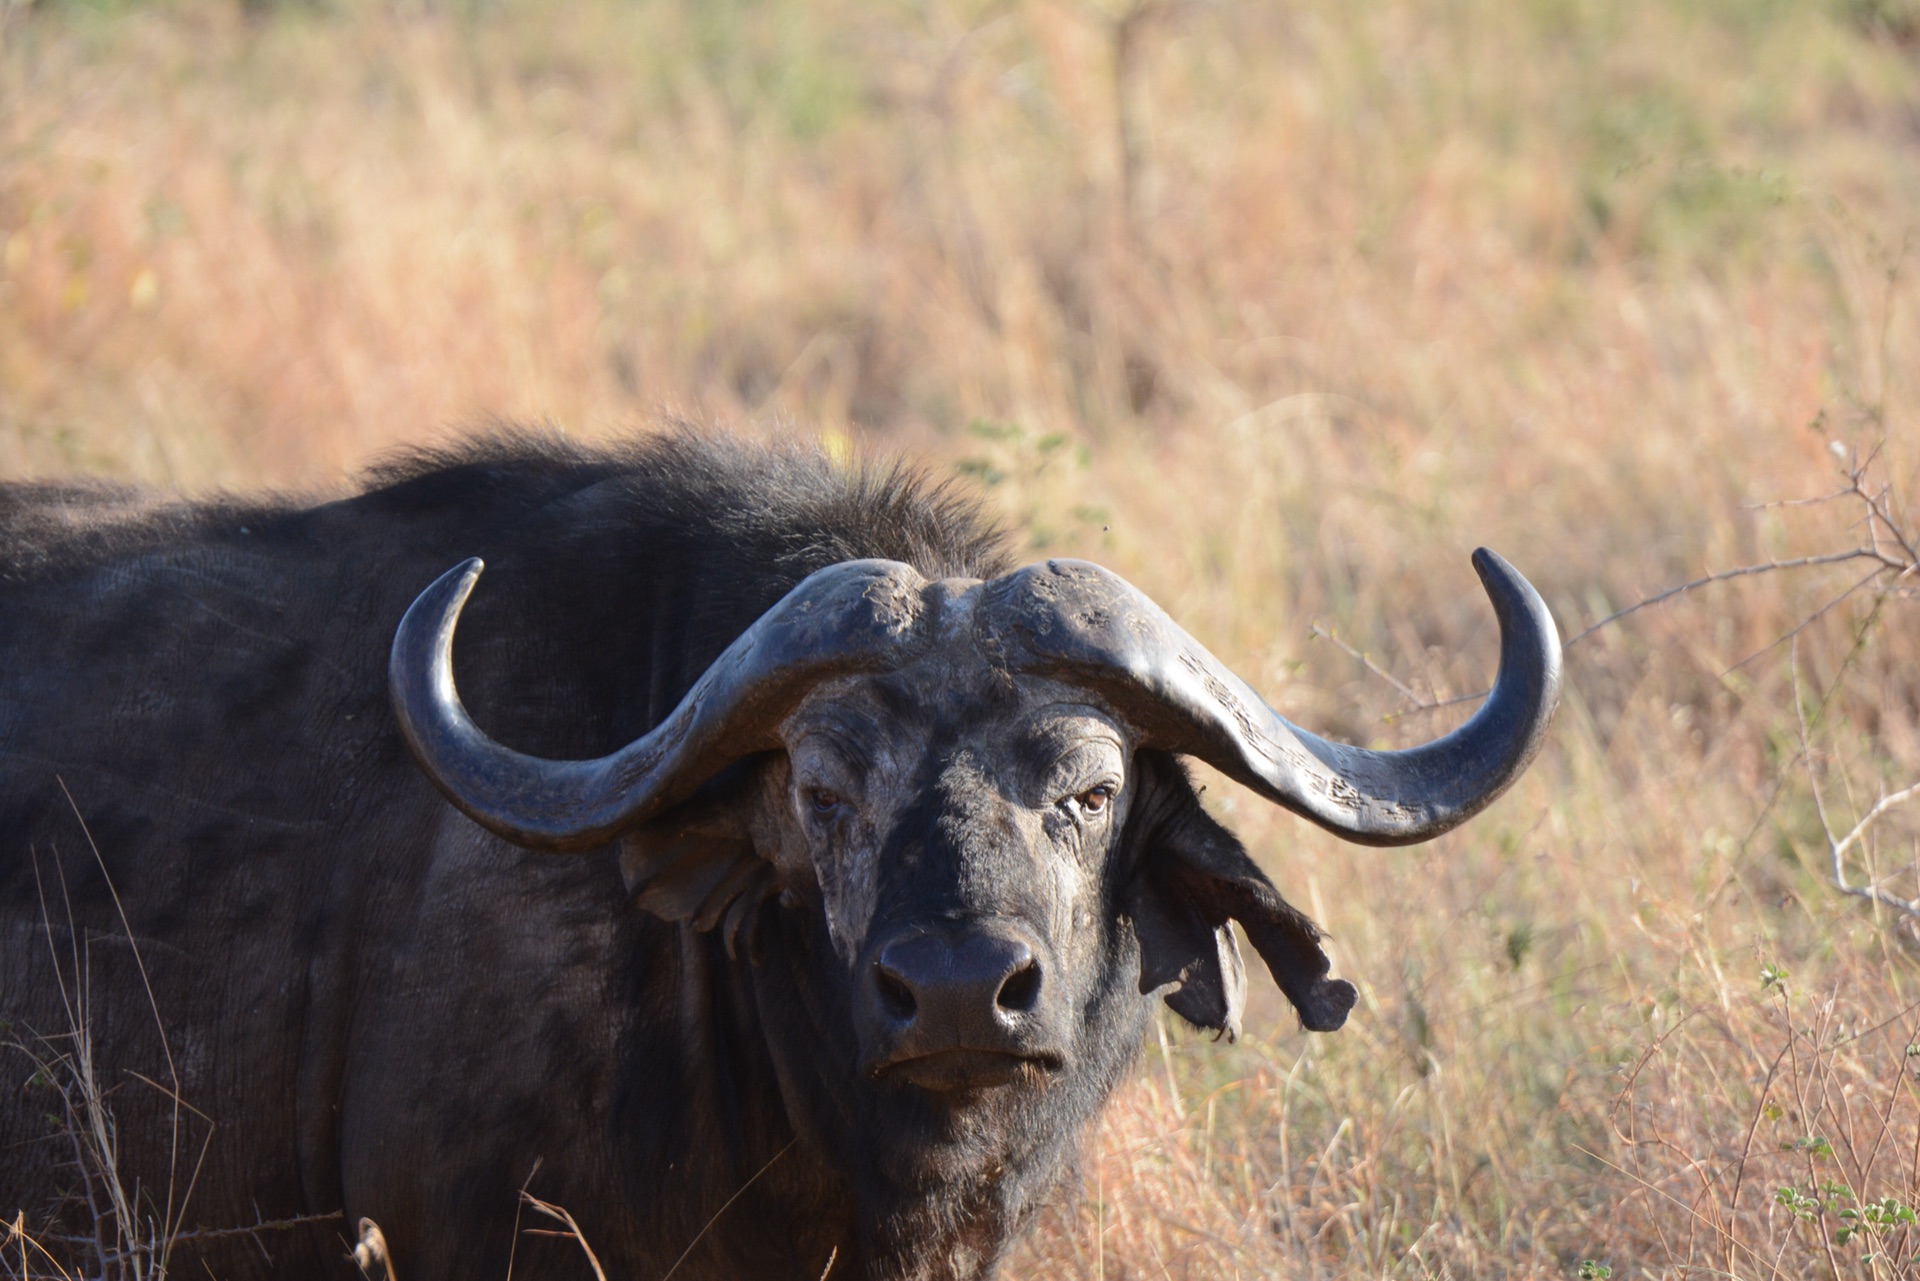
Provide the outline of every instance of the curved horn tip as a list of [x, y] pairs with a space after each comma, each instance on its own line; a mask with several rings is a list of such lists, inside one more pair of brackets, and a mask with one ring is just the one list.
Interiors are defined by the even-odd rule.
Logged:
[[419, 592], [406, 610], [398, 634], [405, 634], [417, 626], [416, 619], [424, 619], [429, 612], [437, 617], [449, 614], [457, 616], [464, 606], [485, 566], [482, 558], [470, 557], [437, 576], [429, 585]]
[[473, 556], [444, 572], [416, 596], [403, 615], [395, 634], [390, 656], [389, 675], [396, 694], [413, 674], [413, 664], [405, 661], [405, 656], [418, 650], [432, 664], [432, 655], [449, 647], [453, 631], [484, 567], [484, 561]]
[[1491, 587], [1497, 582], [1504, 586], [1530, 590], [1531, 586], [1507, 560], [1487, 547], [1482, 546], [1475, 549], [1471, 555], [1472, 565], [1482, 581]]
[[479, 557], [469, 557], [442, 576], [442, 581], [457, 575], [459, 579], [455, 598], [463, 605], [485, 567], [485, 561]]
[[478, 557], [470, 557], [450, 571], [446, 577], [459, 576], [450, 595], [448, 613], [448, 628], [464, 609], [485, 567], [484, 561]]
[[1550, 611], [1539, 593], [1528, 580], [1505, 559], [1488, 548], [1479, 547], [1472, 554], [1472, 563], [1485, 588], [1498, 606], [1503, 602], [1519, 607], [1532, 617], [1554, 650], [1558, 650], [1559, 633]]

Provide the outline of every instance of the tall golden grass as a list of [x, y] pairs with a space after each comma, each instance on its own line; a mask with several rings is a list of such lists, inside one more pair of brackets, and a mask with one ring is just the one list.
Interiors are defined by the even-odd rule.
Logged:
[[[21, 476], [88, 470], [181, 486], [335, 487], [372, 452], [498, 415], [599, 435], [683, 414], [764, 434], [818, 434], [830, 450], [907, 450], [969, 477], [1043, 550], [1091, 555], [1127, 573], [1299, 721], [1382, 746], [1438, 733], [1490, 672], [1493, 634], [1466, 553], [1491, 544], [1540, 584], [1569, 635], [1662, 588], [1732, 568], [1837, 552], [1892, 534], [1845, 490], [1850, 467], [1910, 537], [1920, 455], [1920, 13], [1904, 0], [1305, 0], [1134, 5], [1087, 0], [289, 5], [247, 18], [231, 3], [110, 7], [0, 2], [0, 471]], [[1089, 1148], [1083, 1183], [1010, 1268], [1029, 1277], [1920, 1277], [1920, 984], [1913, 917], [1832, 887], [1829, 842], [1920, 775], [1920, 640], [1913, 581], [1849, 562], [1715, 582], [1610, 624], [1575, 644], [1554, 746], [1510, 796], [1464, 831], [1408, 852], [1345, 848], [1217, 781], [1211, 794], [1282, 885], [1325, 923], [1362, 1000], [1346, 1032], [1310, 1038], [1264, 987], [1238, 1046], [1165, 1030]], [[1888, 807], [1843, 853], [1849, 882], [1920, 895], [1920, 804]]]

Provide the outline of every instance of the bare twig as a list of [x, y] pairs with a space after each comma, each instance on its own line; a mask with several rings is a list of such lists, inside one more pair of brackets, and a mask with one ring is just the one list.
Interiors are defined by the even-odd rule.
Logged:
[[1723, 678], [1776, 649], [1782, 644], [1790, 642], [1800, 634], [1862, 589], [1881, 577], [1884, 571], [1877, 568], [1813, 611], [1787, 632], [1730, 666], [1721, 673]]
[[1797, 654], [1790, 666], [1802, 757], [1805, 762], [1810, 790], [1828, 849], [1831, 866], [1831, 884], [1844, 894], [1865, 899], [1911, 918], [1920, 919], [1920, 899], [1907, 900], [1886, 892], [1872, 881], [1859, 885], [1850, 882], [1846, 869], [1846, 856], [1864, 837], [1873, 824], [1891, 810], [1920, 795], [1920, 782], [1881, 796], [1843, 836], [1836, 835], [1819, 783], [1801, 696]]
[[[1913, 572], [1913, 567], [1870, 548], [1857, 548], [1844, 552], [1756, 564], [1718, 572], [1667, 589], [1606, 616], [1563, 643], [1563, 649], [1568, 649], [1605, 627], [1639, 611], [1698, 588], [1723, 581], [1777, 571], [1869, 559], [1879, 562], [1875, 570], [1785, 635], [1727, 669], [1733, 671], [1788, 640], [1855, 592], [1898, 567], [1904, 576]], [[1394, 687], [1411, 705], [1402, 714], [1431, 711], [1483, 699], [1492, 691], [1488, 690], [1441, 700], [1424, 699], [1410, 687], [1378, 665], [1374, 660], [1317, 623], [1310, 625], [1310, 636], [1327, 640]]]
[[[1640, 611], [1712, 584], [1784, 571], [1864, 561], [1873, 563], [1868, 573], [1775, 640], [1727, 668], [1729, 674], [1789, 641], [1861, 590], [1877, 584], [1877, 600], [1909, 595], [1920, 578], [1920, 540], [1899, 517], [1890, 484], [1870, 485], [1869, 473], [1881, 453], [1877, 446], [1862, 456], [1856, 451], [1846, 460], [1845, 487], [1817, 497], [1745, 505], [1743, 509], [1754, 510], [1822, 504], [1852, 498], [1863, 506], [1866, 544], [1828, 553], [1765, 561], [1711, 573], [1659, 591], [1600, 619], [1565, 641], [1562, 649], [1570, 649], [1602, 629]], [[1397, 691], [1410, 704], [1403, 711], [1389, 714], [1385, 719], [1479, 701], [1487, 696], [1489, 690], [1442, 700], [1423, 699], [1414, 689], [1330, 630], [1314, 623], [1309, 635], [1331, 642]]]
[[1565, 642], [1565, 648], [1570, 648], [1602, 628], [1642, 610], [1703, 586], [1743, 577], [1794, 569], [1868, 559], [1880, 562], [1882, 570], [1908, 570], [1911, 565], [1886, 555], [1871, 546], [1839, 552], [1782, 560], [1773, 560], [1713, 573], [1664, 590], [1604, 617]]
[[1310, 637], [1327, 640], [1350, 657], [1363, 664], [1369, 671], [1390, 684], [1407, 699], [1418, 707], [1434, 706], [1416, 693], [1412, 688], [1399, 680], [1377, 664], [1370, 656], [1348, 644], [1331, 630], [1323, 628], [1316, 622], [1310, 626]]
[[198, 1229], [177, 1233], [172, 1239], [176, 1242], [201, 1241], [253, 1235], [263, 1232], [283, 1231], [335, 1222], [344, 1218], [343, 1210], [324, 1213], [292, 1217], [256, 1223], [239, 1227]]
[[[172, 1238], [175, 1243], [213, 1240], [254, 1235], [263, 1232], [282, 1231], [334, 1222], [344, 1218], [342, 1210], [327, 1213], [256, 1222], [245, 1226], [182, 1231]], [[89, 1244], [93, 1238], [88, 1237], [61, 1235], [49, 1235], [45, 1239], [62, 1244]]]
[[1773, 500], [1762, 502], [1740, 504], [1738, 509], [1745, 511], [1761, 511], [1822, 505], [1853, 496], [1856, 491], [1850, 486], [1826, 494], [1808, 498]]

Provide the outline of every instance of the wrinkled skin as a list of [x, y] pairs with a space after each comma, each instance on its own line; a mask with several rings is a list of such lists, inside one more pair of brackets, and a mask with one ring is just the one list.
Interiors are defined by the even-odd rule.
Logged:
[[[850, 678], [818, 689], [781, 726], [782, 750], [633, 838], [629, 844], [738, 841], [740, 857], [771, 861], [779, 877], [772, 929], [808, 923], [815, 958], [831, 970], [808, 1006], [831, 1016], [793, 1020], [785, 974], [760, 963], [750, 970], [763, 1019], [792, 1022], [773, 1046], [840, 1042], [839, 1070], [820, 1076], [813, 1054], [780, 1064], [783, 1094], [854, 1188], [857, 1211], [833, 1274], [965, 1279], [986, 1274], [1071, 1167], [1080, 1133], [1137, 1052], [1149, 1012], [1130, 898], [1157, 893], [1143, 865], [1153, 845], [1196, 832], [1232, 843], [1203, 812], [1182, 770], [1161, 752], [1136, 753], [1130, 727], [1078, 688], [1041, 678], [1009, 678], [974, 654], [946, 652], [887, 676]], [[892, 1019], [874, 972], [888, 946], [952, 930], [1021, 938], [1033, 958], [1028, 989], [1004, 1004], [977, 999], [975, 1016], [948, 1020], [930, 1040]], [[749, 929], [736, 940], [742, 953], [786, 955]], [[827, 1118], [853, 1115], [855, 1142]]]
[[[793, 879], [817, 883], [829, 931], [850, 972], [874, 936], [902, 923], [900, 915], [998, 917], [1019, 921], [1053, 952], [1065, 973], [1088, 969], [1096, 958], [1077, 947], [1099, 909], [1105, 870], [1133, 797], [1126, 784], [1133, 744], [1128, 729], [1077, 689], [1029, 677], [999, 685], [983, 666], [963, 683], [948, 676], [953, 664], [942, 661], [937, 681], [912, 668], [883, 681], [859, 679], [817, 693], [787, 722], [784, 814], [767, 818], [780, 837], [770, 856]], [[937, 701], [906, 702], [915, 690], [943, 691]]]

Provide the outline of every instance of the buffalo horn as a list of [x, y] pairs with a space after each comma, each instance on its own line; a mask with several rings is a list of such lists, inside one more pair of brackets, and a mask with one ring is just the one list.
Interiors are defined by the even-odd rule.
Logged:
[[483, 566], [472, 558], [438, 578], [410, 606], [394, 638], [389, 667], [390, 690], [402, 732], [424, 771], [457, 807], [489, 830], [529, 848], [557, 851], [592, 849], [665, 808], [742, 756], [779, 746], [772, 733], [789, 711], [819, 681], [892, 667], [923, 647], [929, 628], [922, 626], [924, 578], [903, 563], [876, 560], [846, 561], [811, 574], [762, 616], [717, 658], [668, 717], [650, 732], [610, 755], [595, 760], [547, 760], [516, 752], [492, 740], [471, 721], [455, 689], [450, 652], [456, 623]]
[[1404, 751], [1375, 751], [1329, 742], [1290, 724], [1143, 594], [1112, 572], [1086, 562], [1059, 560], [1035, 564], [988, 585], [986, 624], [1011, 666], [1093, 688], [1109, 699], [1151, 745], [1200, 758], [1268, 798], [1351, 841], [1376, 845], [1410, 844], [1438, 836], [1484, 808], [1518, 777], [1540, 749], [1559, 698], [1562, 655], [1557, 630], [1539, 594], [1499, 555], [1480, 548], [1472, 560], [1494, 607], [1501, 633], [1501, 658], [1492, 693], [1468, 721], [1440, 739]]

